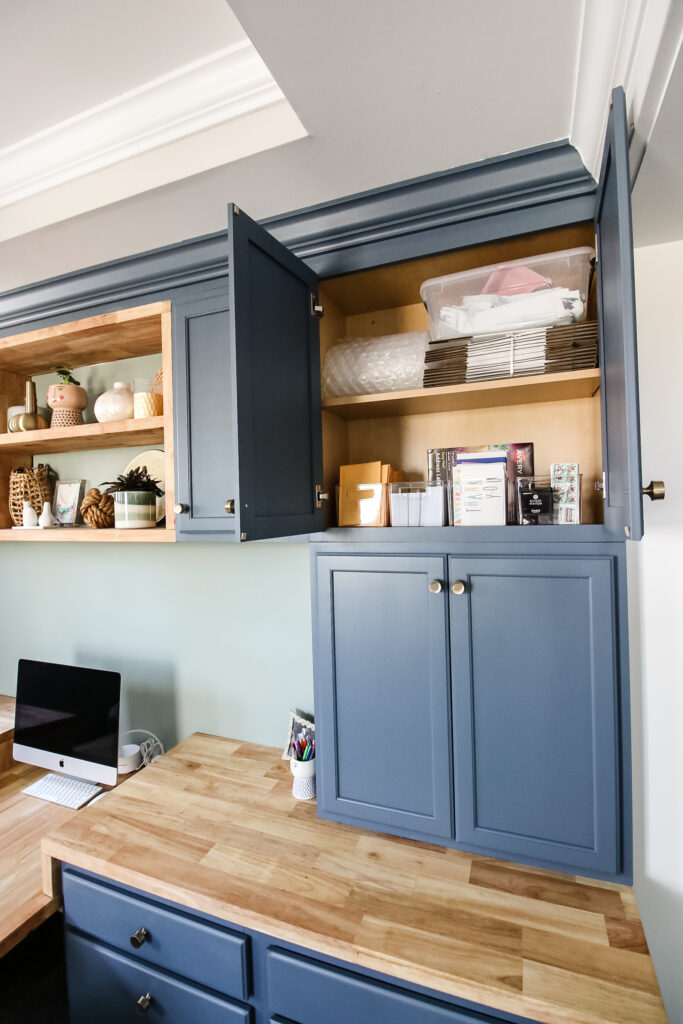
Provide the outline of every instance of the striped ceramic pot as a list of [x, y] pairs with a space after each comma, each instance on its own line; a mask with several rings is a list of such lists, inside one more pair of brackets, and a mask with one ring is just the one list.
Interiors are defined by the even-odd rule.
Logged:
[[156, 524], [156, 497], [153, 492], [143, 491], [120, 491], [114, 493], [115, 509], [115, 527], [119, 529], [135, 529], [154, 528]]

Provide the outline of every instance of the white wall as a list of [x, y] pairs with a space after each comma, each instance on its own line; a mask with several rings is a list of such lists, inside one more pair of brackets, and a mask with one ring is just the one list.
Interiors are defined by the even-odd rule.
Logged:
[[651, 505], [646, 499], [644, 540], [629, 546], [629, 581], [634, 771], [635, 853], [635, 893], [671, 1022], [683, 1022], [683, 328], [683, 241], [639, 249], [635, 252], [641, 410], [642, 461], [645, 484], [652, 476], [666, 480], [666, 502]]

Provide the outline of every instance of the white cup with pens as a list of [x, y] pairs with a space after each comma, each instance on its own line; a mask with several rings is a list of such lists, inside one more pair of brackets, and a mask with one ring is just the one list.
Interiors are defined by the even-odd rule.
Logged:
[[293, 777], [292, 794], [296, 799], [305, 800], [313, 799], [316, 795], [315, 776], [315, 741], [305, 739], [304, 741], [292, 740], [290, 754], [290, 767]]

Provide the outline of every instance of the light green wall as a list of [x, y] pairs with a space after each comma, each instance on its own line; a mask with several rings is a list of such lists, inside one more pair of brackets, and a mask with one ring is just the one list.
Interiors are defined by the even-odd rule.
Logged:
[[196, 730], [272, 745], [284, 745], [289, 708], [312, 709], [312, 666], [308, 546], [300, 543], [188, 544], [4, 543], [0, 547], [0, 693], [15, 693], [17, 658], [24, 657], [121, 670], [125, 690], [121, 729], [140, 726], [153, 730], [168, 746]]

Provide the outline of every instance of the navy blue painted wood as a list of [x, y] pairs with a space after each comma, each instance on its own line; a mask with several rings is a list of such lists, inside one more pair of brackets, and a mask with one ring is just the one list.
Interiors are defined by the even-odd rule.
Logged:
[[[141, 1019], [162, 1024], [249, 1024], [253, 1018], [251, 1009], [237, 1004], [213, 993], [192, 985], [173, 975], [138, 963], [67, 928], [65, 938], [70, 1024], [138, 1024]], [[142, 1014], [136, 1002], [144, 995], [152, 996], [147, 1008]]]
[[[248, 940], [245, 936], [171, 908], [162, 903], [116, 888], [66, 869], [62, 876], [66, 925], [116, 948], [136, 962], [151, 964], [237, 999], [247, 999], [250, 987], [247, 970]], [[138, 949], [129, 942], [131, 935], [143, 928], [148, 932], [146, 939]]]
[[[445, 563], [443, 557], [320, 557], [317, 564], [316, 716], [318, 737], [318, 810], [364, 822], [401, 828], [413, 835], [449, 837], [452, 833], [449, 762], [450, 758]], [[427, 589], [433, 580], [442, 582], [443, 592], [435, 594]]]
[[267, 949], [266, 961], [271, 1019], [289, 1019], [301, 1024], [349, 1024], [355, 1022], [366, 1024], [490, 1024], [501, 1020], [485, 1013], [457, 1008], [440, 1001], [413, 994], [410, 990], [379, 982], [349, 971], [340, 970], [315, 960], [293, 954], [276, 947]]
[[[237, 409], [234, 348], [229, 321], [227, 292], [206, 294], [192, 299], [173, 303], [173, 374], [175, 453], [175, 497], [177, 502], [187, 507], [187, 512], [176, 516], [176, 533], [179, 540], [213, 535], [225, 539], [239, 539], [239, 482], [237, 468]], [[235, 499], [235, 514], [226, 514], [225, 505], [227, 499]]]
[[314, 273], [244, 213], [232, 206], [228, 207], [230, 255], [230, 321], [236, 349], [236, 376], [239, 430], [238, 441], [240, 528], [245, 540], [295, 535], [322, 529], [324, 512], [316, 506], [316, 484], [322, 485], [322, 442], [318, 321], [311, 308], [317, 297], [317, 279]]
[[613, 609], [613, 584], [610, 560], [597, 558], [471, 558], [451, 558], [449, 579], [465, 581], [466, 593], [450, 597], [451, 646], [455, 758], [456, 832], [458, 843], [474, 850], [547, 859], [576, 868], [618, 871], [619, 835], [617, 761], [618, 710], [616, 670], [616, 625]]
[[621, 87], [614, 90], [607, 130], [596, 210], [596, 228], [598, 243], [598, 289], [601, 345], [602, 391], [603, 464], [605, 468], [605, 520], [615, 522], [634, 541], [642, 538], [643, 524], [636, 325], [627, 123], [624, 91]]

